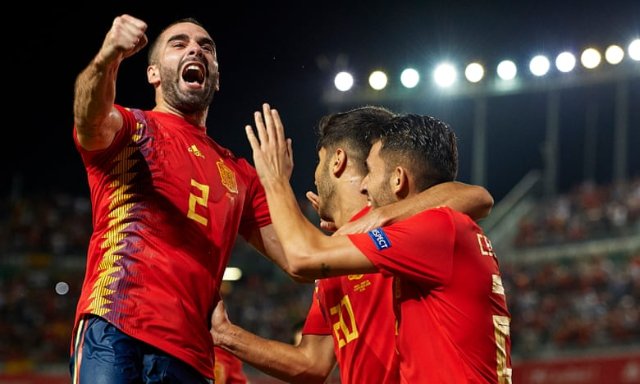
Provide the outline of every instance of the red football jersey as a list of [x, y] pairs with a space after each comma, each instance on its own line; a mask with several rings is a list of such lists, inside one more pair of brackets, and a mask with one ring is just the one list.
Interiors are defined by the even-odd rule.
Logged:
[[490, 242], [478, 225], [466, 215], [444, 207], [424, 211], [406, 220], [362, 234], [348, 235], [353, 243], [385, 274], [394, 276], [394, 298], [398, 327], [398, 349], [400, 356], [400, 374], [402, 383], [510, 383], [511, 371], [509, 325], [510, 317], [507, 307], [497, 259]]
[[308, 311], [302, 330], [302, 334], [323, 335], [332, 336], [332, 330], [330, 324], [325, 319], [319, 304], [318, 295], [318, 284], [320, 280], [316, 280], [315, 284], [315, 288], [309, 311]]
[[79, 146], [75, 132], [74, 137], [87, 171], [93, 210], [93, 234], [90, 240], [85, 278], [76, 314], [76, 325], [81, 316], [88, 314], [101, 316], [128, 335], [152, 345], [188, 363], [207, 377], [213, 378], [214, 362], [212, 338], [209, 333], [210, 316], [219, 297], [218, 289], [238, 232], [244, 234], [271, 223], [265, 195], [254, 168], [246, 160], [238, 158], [207, 136], [205, 128], [191, 125], [178, 116], [166, 113], [125, 109], [118, 106], [125, 123], [108, 149], [88, 152]]
[[[395, 319], [393, 311], [392, 278], [378, 273], [334, 277], [317, 280], [313, 302], [302, 333], [323, 334], [333, 334], [335, 356], [339, 365], [341, 383], [399, 383], [398, 366], [398, 356], [395, 346]], [[367, 207], [351, 220], [354, 220], [367, 212]]]

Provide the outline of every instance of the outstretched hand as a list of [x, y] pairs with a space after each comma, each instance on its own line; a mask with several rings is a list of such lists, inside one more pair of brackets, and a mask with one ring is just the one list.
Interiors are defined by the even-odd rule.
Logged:
[[253, 128], [250, 124], [245, 127], [246, 134], [253, 152], [254, 165], [262, 183], [266, 188], [271, 182], [284, 181], [288, 181], [292, 173], [293, 167], [293, 156], [292, 152], [291, 139], [285, 138], [283, 125], [277, 110], [273, 109], [267, 103], [263, 103], [263, 113], [256, 111], [254, 114], [257, 136], [254, 132]]
[[148, 39], [145, 33], [148, 25], [143, 21], [129, 15], [124, 14], [115, 18], [111, 28], [108, 32], [98, 55], [98, 59], [105, 63], [111, 62], [115, 60], [127, 58], [136, 53], [146, 46]]

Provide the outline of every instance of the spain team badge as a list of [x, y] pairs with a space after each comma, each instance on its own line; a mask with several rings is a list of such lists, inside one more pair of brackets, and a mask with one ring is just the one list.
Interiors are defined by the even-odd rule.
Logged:
[[237, 185], [235, 175], [233, 171], [228, 167], [224, 163], [222, 160], [217, 161], [217, 165], [219, 172], [222, 184], [226, 187], [229, 192], [234, 193], [238, 193]]

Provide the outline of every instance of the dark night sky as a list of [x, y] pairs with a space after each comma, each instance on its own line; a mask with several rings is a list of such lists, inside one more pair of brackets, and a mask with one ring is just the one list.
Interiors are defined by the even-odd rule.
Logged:
[[[604, 46], [616, 41], [625, 45], [640, 34], [640, 1], [446, 1], [304, 2], [263, 2], [259, 5], [243, 2], [187, 2], [165, 7], [117, 1], [86, 5], [68, 12], [51, 6], [23, 11], [15, 22], [22, 27], [5, 31], [5, 72], [5, 101], [10, 98], [5, 124], [0, 195], [6, 195], [14, 181], [20, 179], [23, 190], [47, 193], [57, 190], [88, 194], [83, 166], [71, 140], [73, 84], [76, 75], [97, 52], [114, 17], [125, 12], [147, 21], [151, 39], [168, 23], [180, 17], [193, 16], [203, 23], [216, 41], [221, 70], [221, 91], [217, 94], [208, 117], [209, 135], [241, 156], [252, 156], [242, 128], [262, 102], [268, 101], [281, 112], [289, 135], [293, 138], [296, 164], [293, 179], [298, 194], [312, 187], [312, 173], [316, 158], [312, 131], [317, 120], [330, 110], [321, 101], [322, 89], [332, 82], [336, 61], [345, 60], [350, 67], [367, 71], [378, 66], [393, 68], [412, 61], [426, 67], [441, 57], [456, 58], [463, 62], [475, 57], [490, 61], [509, 55], [526, 56], [537, 50], [554, 55], [564, 48], [579, 49], [592, 42]], [[544, 101], [522, 95], [492, 100], [489, 106], [489, 190], [499, 199], [529, 169], [542, 166], [538, 146], [544, 131]], [[565, 98], [577, 102], [563, 110], [562, 154], [561, 185], [567, 186], [580, 178], [582, 170], [581, 133], [572, 131], [584, 117], [579, 101], [586, 93], [578, 91]], [[115, 101], [126, 106], [152, 108], [153, 88], [145, 82], [146, 51], [122, 63]], [[414, 112], [433, 114], [451, 122], [460, 139], [460, 180], [470, 181], [470, 104], [463, 101], [452, 103], [441, 100]], [[604, 121], [612, 116], [611, 88], [589, 90], [603, 106], [601, 110], [602, 129], [598, 177], [605, 182], [611, 171], [610, 123]], [[631, 85], [631, 112], [630, 139], [640, 145], [640, 83], [636, 79]], [[640, 161], [631, 160], [631, 173], [640, 174]]]

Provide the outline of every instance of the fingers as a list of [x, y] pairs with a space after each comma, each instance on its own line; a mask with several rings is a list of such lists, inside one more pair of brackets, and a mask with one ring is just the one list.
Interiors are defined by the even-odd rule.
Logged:
[[258, 111], [254, 112], [254, 119], [257, 137], [251, 126], [246, 126], [245, 130], [255, 156], [256, 152], [270, 152], [284, 155], [292, 168], [293, 164], [293, 159], [292, 140], [284, 137], [284, 126], [277, 110], [271, 108], [268, 103], [263, 103], [262, 108], [262, 112]]
[[120, 51], [127, 57], [139, 51], [148, 43], [148, 39], [145, 33], [147, 29], [147, 24], [143, 21], [134, 17], [125, 14], [115, 18], [113, 22], [112, 27], [108, 35], [110, 44], [112, 44], [114, 49]]
[[307, 191], [305, 195], [307, 199], [312, 205], [315, 211], [318, 211], [319, 203], [319, 196], [315, 193], [311, 191]]
[[324, 220], [321, 219], [320, 225], [321, 229], [322, 229], [329, 232], [334, 232], [337, 230], [337, 226], [336, 228], [335, 223]]
[[255, 153], [260, 150], [260, 143], [257, 138], [255, 134], [251, 125], [246, 125], [245, 128], [246, 135], [251, 147], [253, 152]]
[[274, 126], [275, 137], [279, 146], [285, 145], [286, 141], [284, 133], [284, 127], [278, 112], [276, 109], [271, 109], [271, 121]]
[[259, 140], [261, 145], [271, 144], [280, 147], [288, 147], [286, 149], [290, 153], [291, 144], [284, 137], [284, 128], [278, 112], [274, 109], [272, 109], [268, 103], [263, 103], [262, 108], [262, 113], [258, 111], [254, 112], [254, 119]]
[[292, 142], [292, 141], [289, 137], [287, 140], [286, 138], [287, 146], [287, 153], [290, 160], [292, 167], [294, 164], [293, 157]]
[[144, 35], [147, 28], [147, 24], [141, 20], [126, 14], [114, 19], [114, 27], [119, 25], [129, 34], [137, 39], [141, 39]]
[[148, 44], [148, 39], [146, 35], [147, 34], [143, 34], [141, 38], [139, 39], [137, 44], [135, 48], [136, 52], [141, 50], [143, 48]]
[[254, 119], [259, 140], [259, 145], [264, 145], [268, 143], [269, 137], [266, 130], [262, 115], [259, 111], [255, 111], [257, 112], [254, 112]]
[[273, 111], [268, 103], [263, 103], [262, 107], [263, 111], [263, 115], [266, 127], [266, 132], [269, 140], [273, 142], [277, 145], [279, 145], [277, 134], [275, 130], [274, 123], [273, 114], [272, 116]]

